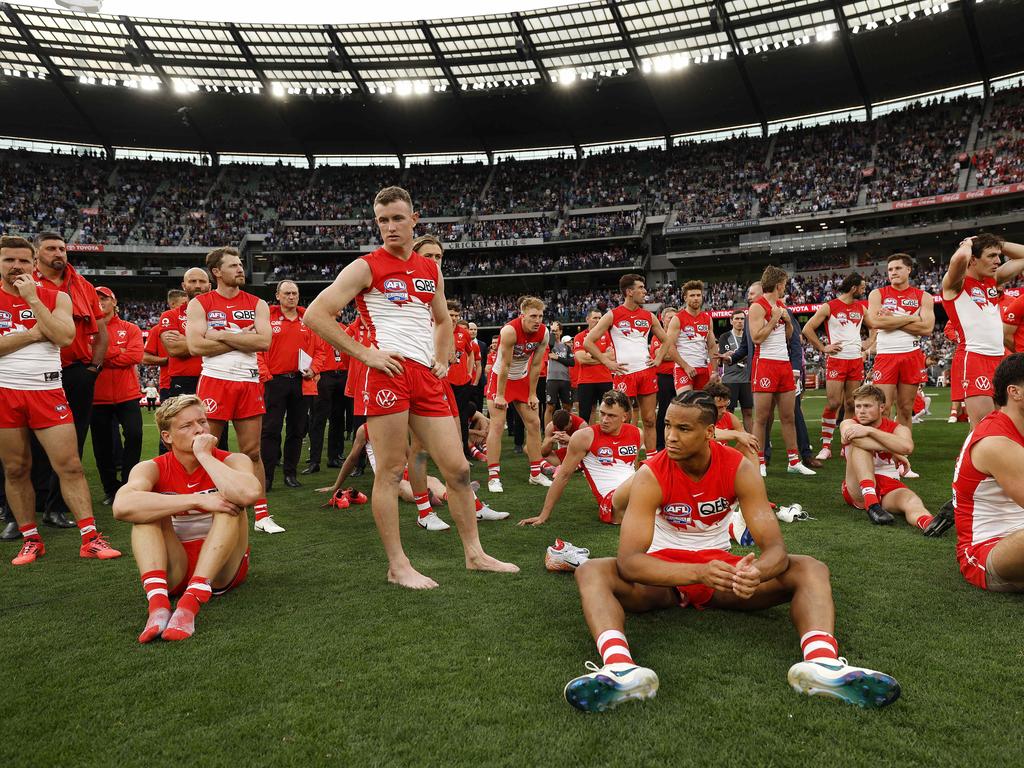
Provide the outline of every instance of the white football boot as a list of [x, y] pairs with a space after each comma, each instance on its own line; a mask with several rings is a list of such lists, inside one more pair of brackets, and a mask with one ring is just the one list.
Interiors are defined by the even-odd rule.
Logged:
[[553, 481], [542, 473], [535, 476], [531, 475], [528, 480], [529, 484], [545, 487], [550, 487]]
[[440, 518], [435, 512], [431, 511], [430, 513], [422, 517], [417, 517], [417, 524], [422, 528], [428, 531], [445, 531], [450, 529], [450, 526]]
[[901, 691], [899, 683], [889, 675], [868, 669], [849, 665], [844, 657], [837, 660], [825, 659], [798, 662], [791, 667], [788, 673], [788, 682], [795, 691], [811, 696], [825, 696], [838, 699], [862, 708], [880, 708], [892, 703], [900, 696]]
[[509, 517], [509, 513], [495, 510], [485, 503], [482, 508], [476, 513], [477, 520], [490, 521], [494, 521], [503, 520]]
[[556, 539], [555, 544], [546, 548], [545, 561], [545, 566], [548, 571], [557, 572], [573, 571], [589, 559], [589, 549], [577, 547], [560, 539]]
[[618, 662], [599, 667], [590, 661], [585, 664], [591, 672], [571, 680], [565, 687], [563, 694], [566, 701], [576, 708], [584, 712], [603, 712], [627, 701], [653, 698], [656, 694], [659, 683], [657, 675], [652, 669], [641, 667], [633, 663]]
[[254, 526], [255, 531], [273, 534], [285, 532], [285, 529], [274, 521], [273, 517], [268, 516], [259, 520], [255, 521]]
[[488, 480], [488, 491], [492, 493], [503, 493], [503, 487], [500, 478], [492, 478]]

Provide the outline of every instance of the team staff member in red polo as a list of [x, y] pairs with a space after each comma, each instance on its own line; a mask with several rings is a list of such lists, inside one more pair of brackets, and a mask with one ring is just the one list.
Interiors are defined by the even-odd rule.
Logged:
[[188, 301], [207, 293], [212, 289], [207, 271], [197, 266], [186, 271], [182, 281], [182, 288], [186, 293], [187, 301], [163, 313], [159, 321], [161, 328], [160, 337], [169, 354], [170, 396], [174, 397], [182, 394], [195, 394], [202, 371], [202, 357], [191, 355], [186, 338], [186, 322]]
[[[96, 381], [91, 421], [92, 446], [98, 471], [104, 492], [104, 504], [111, 504], [118, 489], [126, 482], [129, 471], [141, 458], [142, 436], [142, 422], [138, 368], [144, 354], [141, 330], [135, 324], [125, 321], [117, 315], [117, 298], [109, 287], [97, 287], [107, 326], [109, 342], [102, 369]], [[123, 431], [122, 471], [119, 476], [114, 462], [113, 447], [114, 428]]]
[[[675, 396], [675, 363], [671, 358], [659, 365], [656, 372], [658, 385], [656, 422], [657, 426], [656, 445], [658, 451], [664, 449], [664, 427], [665, 417], [668, 408]], [[668, 306], [661, 308], [660, 319], [663, 326], [667, 329], [678, 311], [675, 307]], [[650, 355], [653, 360], [662, 345], [662, 340], [652, 335], [649, 344]]]
[[[323, 452], [324, 435], [327, 431], [327, 448], [328, 466], [340, 465], [343, 460], [346, 418], [346, 398], [344, 394], [349, 366], [349, 355], [333, 348], [319, 337], [315, 337], [314, 342], [319, 354], [315, 358], [323, 361], [319, 369], [319, 378], [316, 383], [316, 392], [311, 410], [309, 432], [310, 447], [308, 465], [301, 473], [305, 475], [319, 473]], [[343, 331], [347, 329], [346, 325], [339, 321], [339, 326]]]
[[308, 422], [308, 406], [303, 393], [303, 380], [314, 380], [315, 334], [301, 322], [306, 309], [298, 305], [299, 291], [297, 284], [291, 281], [283, 281], [277, 286], [276, 297], [279, 303], [270, 308], [271, 342], [265, 358], [272, 378], [265, 384], [264, 397], [267, 409], [262, 423], [261, 446], [267, 490], [271, 489], [276, 469], [282, 458], [281, 444], [282, 430], [286, 424], [283, 458], [284, 485], [294, 488], [302, 487], [295, 477]]
[[[580, 417], [589, 424], [594, 407], [612, 387], [612, 375], [610, 370], [592, 356], [584, 347], [584, 342], [589, 331], [593, 329], [602, 318], [602, 313], [595, 309], [588, 312], [586, 319], [588, 327], [574, 337], [573, 348], [578, 370], [577, 395], [578, 410]], [[604, 353], [612, 346], [611, 338], [607, 333], [597, 340], [598, 349]]]
[[[171, 382], [170, 365], [171, 357], [162, 339], [162, 332], [164, 328], [162, 315], [155, 325], [151, 328], [145, 340], [143, 364], [149, 366], [156, 365], [159, 369], [159, 397], [161, 403], [169, 399]], [[187, 293], [179, 288], [168, 291], [167, 297], [168, 313], [178, 309], [183, 313], [188, 297]], [[160, 440], [159, 451], [161, 455], [168, 450], [165, 444]]]
[[[67, 261], [67, 247], [62, 235], [52, 232], [42, 232], [33, 238], [36, 251], [34, 278], [41, 287], [59, 290], [71, 297], [75, 336], [72, 343], [61, 349], [62, 382], [76, 428], [78, 455], [82, 455], [90, 423], [96, 378], [101, 370], [108, 342], [104, 316], [94, 286], [77, 272]], [[37, 491], [37, 498], [45, 497], [43, 524], [65, 528], [76, 527], [67, 514], [69, 510], [61, 494], [57, 476], [44, 453], [33, 440], [33, 483]]]
[[461, 304], [456, 300], [448, 300], [448, 311], [453, 323], [454, 345], [455, 358], [448, 371], [448, 380], [455, 397], [460, 425], [463, 451], [467, 457], [471, 458], [469, 451], [469, 422], [476, 410], [475, 396], [476, 392], [471, 382], [471, 372], [475, 370], [476, 363], [473, 340], [469, 332], [467, 323], [461, 320]]

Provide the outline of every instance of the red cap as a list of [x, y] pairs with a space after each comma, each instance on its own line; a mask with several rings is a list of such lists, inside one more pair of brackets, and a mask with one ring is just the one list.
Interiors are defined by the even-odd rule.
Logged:
[[100, 286], [95, 289], [98, 294], [104, 295], [116, 301], [116, 296], [110, 287]]

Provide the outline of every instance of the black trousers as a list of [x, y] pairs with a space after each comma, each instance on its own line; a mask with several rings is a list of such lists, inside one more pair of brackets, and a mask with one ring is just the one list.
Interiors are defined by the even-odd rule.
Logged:
[[313, 403], [309, 429], [310, 450], [309, 455], [309, 464], [320, 464], [322, 459], [324, 434], [327, 430], [327, 456], [328, 460], [342, 456], [344, 452], [345, 416], [345, 371], [328, 371], [321, 373], [317, 386], [319, 391]]
[[[168, 398], [172, 396], [170, 387], [169, 389], [161, 389], [159, 392], [161, 404], [167, 401]], [[158, 454], [161, 455], [167, 452], [168, 448], [158, 436]]]
[[666, 413], [671, 401], [675, 397], [674, 374], [658, 373], [657, 378], [658, 389], [657, 396], [657, 411], [656, 428], [657, 450], [662, 450], [665, 446], [664, 430]]
[[[132, 468], [139, 462], [141, 455], [143, 426], [141, 409], [137, 400], [130, 400], [125, 402], [109, 405], [94, 405], [91, 414], [92, 446], [99, 475], [106, 496], [112, 495], [125, 483]], [[115, 430], [123, 436], [121, 459], [118, 463], [114, 451], [114, 438]], [[122, 468], [119, 474], [116, 468], [119, 463]]]
[[468, 443], [469, 435], [469, 421], [475, 411], [475, 402], [476, 390], [470, 383], [465, 385], [453, 386], [452, 389], [455, 396], [459, 417], [460, 427], [462, 439], [462, 447], [465, 455], [469, 457]]
[[[76, 430], [78, 454], [82, 456], [85, 442], [90, 426], [96, 375], [87, 370], [85, 364], [77, 363], [62, 369], [62, 383], [72, 414]], [[62, 497], [58, 476], [53, 471], [49, 459], [39, 443], [33, 438], [31, 442], [33, 463], [31, 475], [36, 494], [36, 502], [37, 512], [44, 510], [62, 511], [66, 514], [71, 513]]]
[[578, 393], [579, 411], [579, 416], [588, 423], [590, 422], [593, 409], [600, 401], [604, 394], [611, 390], [612, 386], [612, 382], [603, 382], [599, 383], [580, 383], [577, 388]]
[[267, 489], [271, 487], [275, 469], [282, 459], [281, 440], [283, 427], [285, 431], [283, 458], [284, 475], [292, 475], [296, 473], [301, 454], [302, 443], [306, 433], [308, 408], [302, 392], [302, 377], [298, 374], [276, 375], [265, 384], [266, 415], [262, 418], [261, 455], [264, 463]]

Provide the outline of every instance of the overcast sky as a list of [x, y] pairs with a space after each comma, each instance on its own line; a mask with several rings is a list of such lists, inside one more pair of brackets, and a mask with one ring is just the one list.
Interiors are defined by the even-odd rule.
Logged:
[[[323, 0], [287, 0], [283, 2], [256, 2], [250, 0], [104, 0], [102, 14], [158, 18], [275, 23], [361, 23], [377, 21], [420, 19], [427, 13], [429, 18], [491, 14], [568, 4], [567, 0], [449, 0], [389, 0], [385, 3], [363, 2], [348, 0], [327, 2]], [[31, 5], [56, 8], [55, 0], [13, 0], [14, 5]]]

